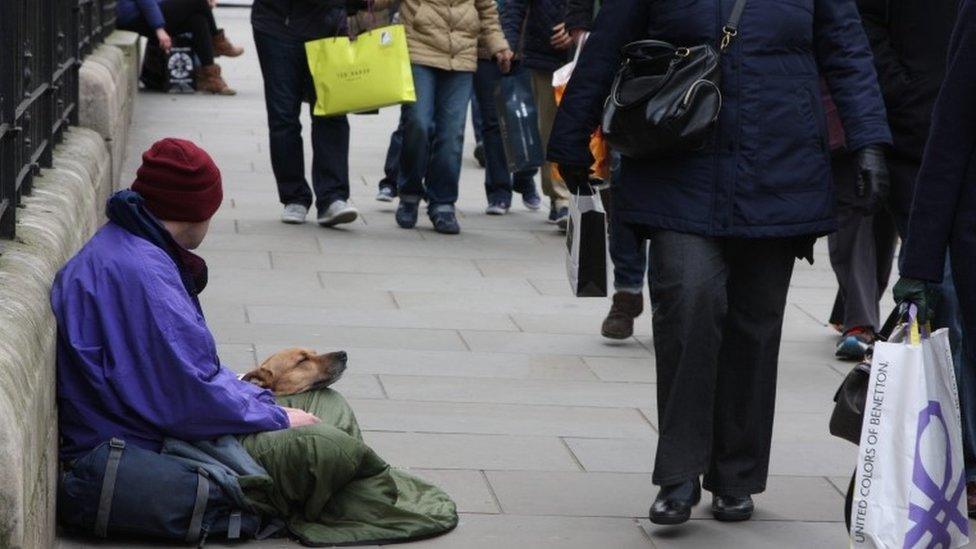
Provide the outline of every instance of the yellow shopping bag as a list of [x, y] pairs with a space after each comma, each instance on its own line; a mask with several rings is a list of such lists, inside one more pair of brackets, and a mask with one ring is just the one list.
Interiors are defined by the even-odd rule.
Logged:
[[391, 25], [377, 28], [361, 34], [353, 40], [345, 36], [319, 39], [305, 43], [310, 72], [313, 78], [316, 95], [314, 114], [318, 116], [329, 116], [370, 111], [383, 107], [416, 101], [405, 31], [403, 25]]

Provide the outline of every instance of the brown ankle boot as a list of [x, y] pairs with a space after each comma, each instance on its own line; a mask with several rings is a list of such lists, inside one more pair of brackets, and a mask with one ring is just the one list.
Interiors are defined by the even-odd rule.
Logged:
[[222, 95], [235, 95], [236, 91], [228, 86], [221, 75], [221, 69], [219, 65], [215, 63], [214, 64], [200, 67], [197, 72], [196, 77], [196, 89], [200, 92], [207, 92]]
[[223, 56], [230, 57], [238, 57], [244, 53], [244, 49], [241, 47], [233, 45], [226, 37], [223, 29], [219, 29], [217, 34], [213, 36], [213, 48], [215, 57]]
[[634, 331], [634, 320], [643, 312], [643, 295], [625, 292], [616, 292], [613, 297], [612, 306], [602, 326], [602, 336], [612, 339], [625, 339], [631, 337]]

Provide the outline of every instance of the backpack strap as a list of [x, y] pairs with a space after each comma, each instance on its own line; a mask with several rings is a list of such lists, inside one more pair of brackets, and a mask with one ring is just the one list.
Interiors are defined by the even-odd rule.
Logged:
[[94, 530], [94, 534], [101, 538], [107, 538], [107, 531], [120, 461], [125, 447], [125, 441], [113, 437], [109, 443], [110, 447], [102, 483]]
[[202, 468], [197, 468], [198, 481], [196, 497], [186, 538], [186, 542], [194, 544], [200, 540], [203, 534], [202, 529], [204, 516], [209, 498], [210, 486], [210, 482], [206, 471]]
[[239, 539], [241, 534], [242, 526], [242, 514], [241, 510], [233, 510], [228, 517], [228, 522], [227, 539], [232, 540]]

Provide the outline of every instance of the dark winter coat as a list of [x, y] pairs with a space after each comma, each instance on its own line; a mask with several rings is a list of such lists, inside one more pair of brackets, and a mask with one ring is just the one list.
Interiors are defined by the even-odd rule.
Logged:
[[566, 11], [566, 0], [506, 0], [501, 13], [501, 23], [507, 40], [516, 53], [522, 53], [525, 67], [542, 71], [552, 72], [568, 62], [570, 52], [557, 50], [550, 45], [550, 40], [553, 34], [553, 27], [564, 22]]
[[949, 41], [958, 14], [958, 0], [857, 0], [863, 23], [875, 55], [875, 65], [885, 100], [896, 153], [917, 161], [921, 160], [928, 134], [933, 106], [945, 74], [945, 63]]
[[[750, 0], [741, 19], [738, 36], [722, 60], [722, 87], [724, 103], [715, 134], [704, 151], [686, 153], [653, 162], [624, 158], [615, 196], [615, 213], [623, 222], [658, 229], [713, 236], [760, 238], [826, 234], [836, 229], [826, 126], [819, 85], [820, 73], [826, 77], [844, 123], [849, 146], [855, 150], [871, 144], [889, 143], [891, 139], [869, 47], [853, 0]], [[682, 46], [719, 42], [720, 30], [732, 11], [733, 0], [609, 0], [603, 4], [557, 115], [547, 155], [551, 162], [574, 165], [590, 165], [589, 135], [598, 124], [620, 57], [620, 47], [631, 41], [651, 37]]]
[[901, 252], [901, 272], [903, 276], [930, 281], [942, 281], [945, 250], [951, 246], [955, 282], [962, 302], [969, 301], [967, 324], [976, 327], [976, 213], [976, 99], [976, 58], [973, 54], [976, 43], [976, 0], [962, 0], [958, 26], [952, 36], [947, 74], [934, 108], [931, 130], [917, 184], [907, 238]]
[[590, 30], [595, 13], [597, 10], [597, 4], [596, 0], [567, 0], [566, 24], [568, 29], [573, 30], [579, 29], [586, 30]]
[[346, 32], [347, 24], [344, 0], [254, 0], [251, 15], [251, 23], [255, 30], [279, 37], [305, 41], [338, 35]]

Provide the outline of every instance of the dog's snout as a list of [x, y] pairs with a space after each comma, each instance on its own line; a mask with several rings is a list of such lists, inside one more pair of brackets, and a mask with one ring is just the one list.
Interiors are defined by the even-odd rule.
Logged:
[[335, 355], [336, 359], [343, 362], [347, 361], [348, 356], [346, 352], [344, 351], [340, 351], [335, 353]]

